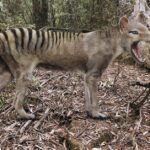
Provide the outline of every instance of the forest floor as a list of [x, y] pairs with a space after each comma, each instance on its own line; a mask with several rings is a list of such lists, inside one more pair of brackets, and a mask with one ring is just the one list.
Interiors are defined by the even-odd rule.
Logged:
[[5, 150], [66, 150], [90, 150], [93, 148], [99, 148], [96, 150], [150, 150], [150, 103], [148, 102], [143, 105], [139, 111], [130, 107], [132, 102], [136, 99], [140, 100], [145, 96], [144, 94], [138, 99], [139, 96], [145, 89], [141, 87], [128, 85], [130, 82], [138, 80], [148, 82], [150, 79], [149, 71], [142, 68], [134, 64], [133, 65], [115, 62], [109, 66], [109, 67], [98, 82], [98, 92], [99, 106], [102, 111], [107, 112], [111, 115], [111, 119], [103, 120], [91, 119], [86, 116], [84, 105], [84, 94], [83, 77], [81, 74], [62, 71], [46, 71], [43, 69], [38, 69], [34, 71], [34, 76], [32, 85], [29, 90], [29, 93], [26, 98], [26, 109], [36, 113], [36, 120], [20, 120], [14, 109], [11, 107], [15, 92], [13, 83], [11, 84], [1, 92], [0, 99], [0, 149]]

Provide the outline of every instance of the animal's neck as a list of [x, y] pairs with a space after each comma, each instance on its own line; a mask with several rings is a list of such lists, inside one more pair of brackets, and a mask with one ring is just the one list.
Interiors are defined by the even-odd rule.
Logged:
[[122, 46], [122, 35], [119, 30], [118, 28], [114, 28], [104, 31], [103, 35], [104, 34], [105, 34], [105, 38], [108, 40], [108, 44], [110, 44], [110, 48], [112, 51], [113, 55], [113, 59], [114, 59], [119, 56], [119, 55], [123, 53], [123, 49], [124, 49]]
[[107, 39], [111, 38], [115, 38], [113, 37], [118, 38], [121, 36], [119, 31], [118, 27], [114, 27], [114, 28], [105, 29], [103, 30], [99, 30], [100, 37], [103, 38], [109, 38]]

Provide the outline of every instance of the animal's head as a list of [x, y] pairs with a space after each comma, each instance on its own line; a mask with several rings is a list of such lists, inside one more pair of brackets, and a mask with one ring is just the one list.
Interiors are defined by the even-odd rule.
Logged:
[[139, 42], [141, 41], [145, 41], [146, 42], [150, 41], [150, 32], [147, 27], [140, 23], [133, 20], [132, 22], [130, 19], [130, 22], [126, 16], [125, 16], [121, 18], [119, 23], [120, 29], [120, 31], [122, 35], [121, 43], [124, 50], [126, 50], [130, 52], [132, 56], [137, 62], [142, 63], [143, 63], [142, 54], [142, 50], [139, 46]]

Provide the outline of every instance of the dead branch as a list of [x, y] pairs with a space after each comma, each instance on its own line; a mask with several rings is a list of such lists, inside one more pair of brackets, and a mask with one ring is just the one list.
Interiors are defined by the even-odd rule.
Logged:
[[[29, 120], [21, 127], [20, 131], [21, 135], [31, 123], [33, 120]], [[41, 104], [34, 112], [34, 114], [38, 111], [42, 110]]]
[[34, 125], [34, 128], [37, 129], [44, 119], [48, 116], [50, 109], [51, 108], [47, 108], [44, 114], [40, 120]]
[[140, 98], [147, 90], [146, 89], [142, 91], [137, 98], [133, 101], [131, 102], [133, 103], [137, 102]]
[[22, 134], [30, 123], [33, 121], [31, 120], [29, 120], [21, 127], [20, 132]]
[[136, 103], [135, 102], [135, 101], [131, 103], [130, 102], [130, 107], [131, 107], [135, 115], [140, 115], [140, 109], [143, 105], [145, 102], [149, 100], [148, 98], [150, 94], [150, 89], [149, 89], [146, 94], [145, 96], [140, 102]]
[[[142, 92], [134, 101], [130, 103], [130, 107], [134, 110], [134, 114], [138, 114], [139, 116], [140, 110], [140, 109], [146, 101], [149, 101], [150, 89], [150, 83], [143, 83], [139, 81], [134, 81], [129, 84], [132, 86], [140, 86], [146, 88], [143, 92], [142, 90]], [[145, 94], [146, 92], [146, 94], [143, 99], [139, 102], [137, 102], [140, 98], [141, 96]]]
[[150, 88], [147, 92], [146, 96], [144, 97], [142, 101], [139, 102], [137, 106], [140, 108], [145, 102], [147, 100], [149, 100], [148, 97], [150, 94]]
[[147, 88], [150, 88], [150, 82], [148, 83], [143, 83], [139, 81], [134, 81], [129, 84], [132, 86], [139, 86]]
[[88, 126], [86, 126], [82, 131], [77, 134], [75, 138], [77, 139], [78, 138], [86, 131], [87, 131]]
[[[132, 86], [139, 86], [144, 87], [149, 89], [146, 94], [146, 96], [142, 99], [143, 100], [139, 102], [138, 105], [135, 106], [138, 107], [136, 106], [141, 107], [141, 104], [142, 106], [147, 99], [148, 101], [148, 97], [150, 94], [150, 83], [143, 83], [139, 81], [134, 81], [129, 84]], [[131, 103], [134, 104], [146, 91], [146, 89], [143, 91], [142, 92], [138, 97], [139, 98], [137, 98]]]

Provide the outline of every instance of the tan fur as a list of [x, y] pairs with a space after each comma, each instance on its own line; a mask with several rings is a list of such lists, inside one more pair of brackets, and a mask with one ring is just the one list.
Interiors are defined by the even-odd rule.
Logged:
[[11, 81], [12, 77], [12, 76], [8, 68], [5, 63], [1, 58], [0, 60], [0, 91]]
[[[116, 30], [100, 31], [96, 31], [85, 33], [58, 32], [48, 31], [39, 31], [40, 34], [39, 41], [37, 41], [38, 37], [36, 37], [36, 31], [32, 29], [32, 37], [30, 41], [29, 40], [30, 35], [27, 29], [23, 28], [24, 34], [24, 46], [20, 44], [22, 39], [21, 32], [17, 29], [12, 30], [14, 31], [9, 30], [5, 32], [8, 36], [8, 41], [4, 38], [4, 34], [0, 34], [1, 46], [1, 51], [5, 51], [4, 53], [0, 55], [9, 68], [9, 72], [16, 78], [16, 96], [14, 101], [14, 105], [17, 112], [22, 118], [31, 119], [35, 118], [34, 114], [26, 113], [23, 107], [23, 101], [28, 87], [30, 83], [31, 77], [32, 72], [35, 67], [40, 64], [44, 64], [68, 70], [75, 70], [77, 69], [83, 71], [85, 74], [84, 81], [85, 79], [85, 88], [86, 110], [91, 117], [101, 118], [105, 118], [107, 116], [99, 112], [97, 96], [97, 80], [108, 66], [112, 60], [113, 60], [125, 50], [129, 50], [130, 53], [131, 46], [134, 42], [142, 40], [146, 41], [149, 39], [150, 35], [146, 27], [141, 24], [134, 22], [128, 22], [128, 18], [124, 17], [120, 21], [120, 27], [121, 33]], [[138, 30], [139, 35], [133, 35], [128, 32], [133, 30]], [[18, 37], [14, 38], [14, 32], [17, 30]], [[10, 53], [6, 53], [7, 49], [10, 46]], [[11, 79], [9, 76], [7, 80]], [[44, 39], [42, 36], [43, 33]]]

